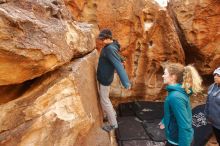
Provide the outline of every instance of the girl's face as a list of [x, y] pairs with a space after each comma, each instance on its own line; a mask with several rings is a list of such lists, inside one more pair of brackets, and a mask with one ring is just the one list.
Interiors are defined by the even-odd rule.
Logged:
[[214, 82], [218, 84], [220, 84], [220, 75], [216, 74], [214, 74]]
[[162, 74], [164, 84], [172, 84], [176, 83], [175, 80], [175, 76], [174, 75], [170, 75], [168, 71], [169, 70], [165, 68], [164, 72], [163, 76]]

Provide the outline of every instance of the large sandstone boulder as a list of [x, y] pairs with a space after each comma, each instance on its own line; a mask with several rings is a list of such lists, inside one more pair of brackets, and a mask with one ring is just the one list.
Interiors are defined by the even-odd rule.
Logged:
[[[73, 13], [75, 20], [92, 22], [98, 25], [100, 29], [105, 28], [109, 28], [112, 30], [114, 38], [120, 42], [122, 47], [121, 50], [122, 54], [127, 58], [126, 63], [126, 68], [133, 85], [132, 90], [128, 91], [122, 88], [118, 79], [117, 75], [112, 86], [111, 95], [115, 97], [126, 97], [130, 96], [135, 97], [146, 97], [146, 99], [156, 99], [161, 91], [162, 85], [162, 78], [163, 70], [160, 63], [167, 61], [179, 62], [184, 63], [185, 55], [180, 42], [172, 20], [168, 13], [163, 9], [161, 9], [157, 3], [153, 1], [137, 0], [139, 1], [133, 0], [129, 1], [125, 0], [106, 0], [84, 1], [75, 1], [65, 0], [68, 7]], [[97, 41], [97, 47], [99, 50], [103, 46]]]
[[[1, 103], [0, 108], [1, 112], [0, 119], [0, 145], [3, 146], [75, 146], [106, 146], [110, 145], [109, 141], [108, 134], [100, 129], [101, 122], [100, 107], [98, 101], [97, 87], [96, 85], [95, 72], [97, 60], [97, 52], [95, 51], [86, 56], [66, 65], [55, 71], [46, 74], [39, 78], [29, 82], [29, 86], [23, 85], [27, 88], [22, 95], [18, 94], [14, 94], [14, 99], [2, 102]], [[5, 92], [1, 90], [1, 96]]]
[[220, 66], [220, 14], [220, 0], [203, 0], [195, 1], [197, 0], [192, 1], [188, 0], [170, 0], [170, 8], [175, 16], [176, 20], [179, 25], [179, 30], [182, 31], [180, 35], [186, 54], [186, 63], [194, 63], [199, 70], [201, 74], [206, 75], [212, 74], [212, 71], [216, 68]]
[[93, 27], [88, 24], [74, 22], [67, 8], [62, 0], [21, 0], [8, 0], [6, 1], [1, 1], [0, 8], [0, 85], [5, 85], [21, 83], [28, 80], [35, 78], [68, 62], [74, 57], [81, 56], [93, 50], [95, 46]]

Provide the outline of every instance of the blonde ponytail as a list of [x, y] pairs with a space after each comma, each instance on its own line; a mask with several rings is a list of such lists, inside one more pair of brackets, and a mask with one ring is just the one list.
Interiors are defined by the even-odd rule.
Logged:
[[183, 77], [183, 81], [182, 86], [188, 94], [192, 92], [191, 91], [192, 89], [193, 93], [196, 93], [194, 94], [201, 92], [203, 90], [202, 87], [202, 79], [199, 74], [197, 70], [196, 70], [194, 66], [190, 65], [189, 65], [185, 67], [184, 70]]

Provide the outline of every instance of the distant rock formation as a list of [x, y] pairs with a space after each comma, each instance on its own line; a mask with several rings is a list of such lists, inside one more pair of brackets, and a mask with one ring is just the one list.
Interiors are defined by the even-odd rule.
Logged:
[[[160, 8], [158, 4], [152, 0], [152, 1], [139, 0], [139, 1], [134, 0], [130, 1], [122, 0], [102, 0], [98, 0], [90, 2], [80, 1], [78, 4], [77, 1], [72, 2], [67, 0], [66, 2], [75, 13], [75, 18], [80, 21], [85, 21], [92, 22], [98, 25], [100, 29], [108, 27], [113, 31], [114, 38], [118, 39], [122, 46], [122, 54], [127, 58], [126, 63], [126, 69], [132, 82], [133, 86], [131, 91], [125, 91], [120, 85], [120, 83], [116, 76], [112, 89], [111, 95], [115, 97], [126, 97], [130, 96], [135, 97], [145, 97], [145, 99], [156, 99], [160, 93], [163, 85], [162, 78], [163, 70], [161, 64], [166, 61], [185, 63], [185, 55], [174, 25], [173, 21], [166, 10]], [[97, 41], [97, 46], [100, 50], [101, 46]]]
[[220, 66], [220, 8], [220, 0], [201, 0], [197, 1], [183, 0], [170, 0], [170, 4], [169, 8], [173, 13], [179, 25], [179, 29], [180, 29], [182, 33], [180, 36], [185, 52], [186, 56], [186, 63], [194, 63], [199, 70], [201, 74], [206, 75], [212, 74], [214, 69]]
[[[185, 0], [170, 0], [167, 9], [161, 7], [153, 0], [149, 1], [141, 0], [137, 1], [133, 0], [129, 1], [123, 0], [110, 0], [78, 1], [65, 0], [65, 2], [68, 7], [73, 13], [75, 19], [81, 21], [86, 21], [97, 25], [100, 29], [108, 27], [113, 31], [114, 38], [118, 39], [122, 46], [122, 54], [127, 58], [126, 65], [126, 69], [133, 84], [133, 87], [131, 91], [126, 91], [121, 88], [118, 78], [115, 79], [111, 94], [115, 97], [125, 97], [132, 96], [141, 97], [147, 99], [159, 99], [162, 92], [162, 77], [163, 71], [161, 65], [164, 61], [179, 62], [185, 64], [194, 64], [204, 78], [205, 82], [210, 82], [212, 72], [216, 67], [220, 65], [219, 45], [220, 39], [219, 35], [220, 31], [219, 17], [220, 9], [220, 2], [217, 0], [193, 1]], [[97, 46], [100, 50], [101, 46], [98, 41]]]

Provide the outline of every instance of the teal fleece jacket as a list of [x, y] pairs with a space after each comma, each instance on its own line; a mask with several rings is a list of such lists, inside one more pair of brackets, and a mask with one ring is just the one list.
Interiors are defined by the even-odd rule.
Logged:
[[116, 69], [117, 74], [118, 74], [122, 84], [125, 88], [129, 88], [131, 85], [129, 79], [125, 70], [122, 64], [122, 59], [118, 53], [120, 47], [119, 43], [115, 40], [114, 39], [113, 43], [106, 45], [102, 50], [100, 54], [97, 71], [97, 78], [99, 82], [100, 83], [105, 86], [109, 86], [112, 82], [114, 77], [114, 72]]
[[190, 145], [192, 141], [194, 132], [192, 126], [192, 116], [191, 107], [190, 103], [189, 96], [182, 87], [182, 85], [180, 84], [175, 84], [173, 85], [168, 85], [166, 88], [167, 92], [168, 90], [168, 95], [165, 100], [164, 105], [164, 116], [162, 122], [164, 124], [165, 128], [166, 137], [169, 142], [171, 142], [180, 146], [190, 146]]

